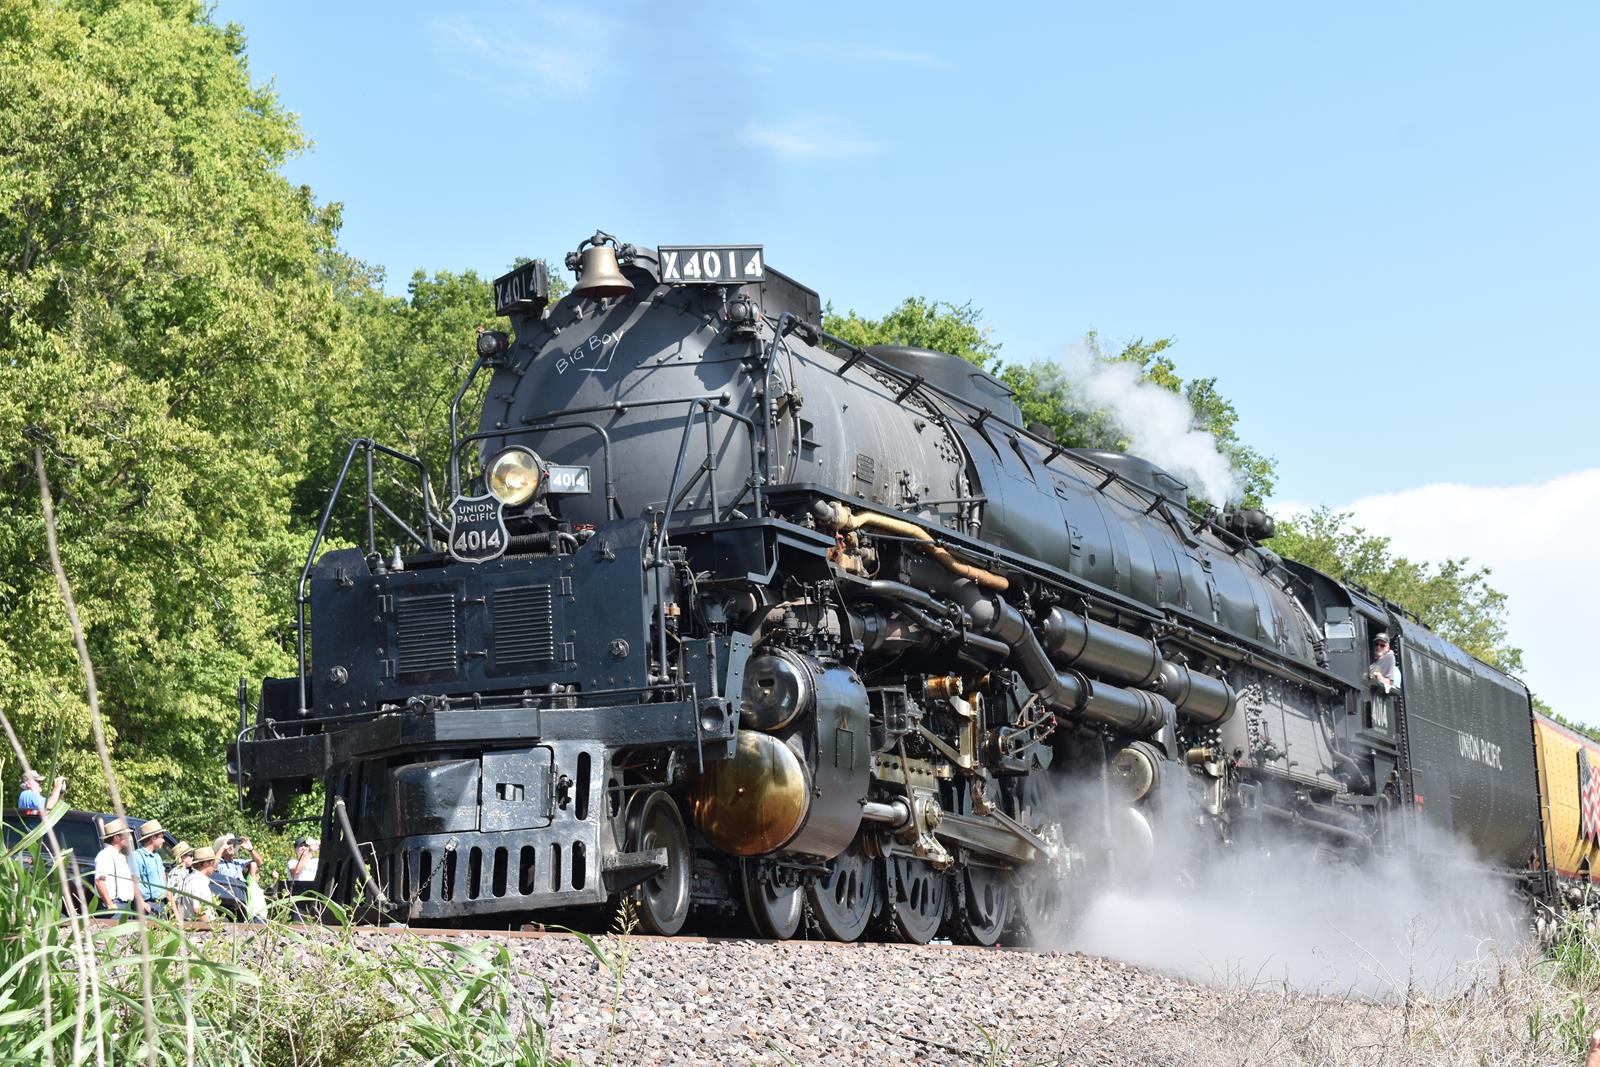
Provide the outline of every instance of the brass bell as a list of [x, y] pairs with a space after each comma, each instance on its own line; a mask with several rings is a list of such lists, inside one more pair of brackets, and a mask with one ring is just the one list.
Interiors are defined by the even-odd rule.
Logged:
[[601, 298], [625, 295], [634, 289], [634, 285], [621, 273], [615, 249], [608, 245], [597, 244], [583, 250], [578, 273], [578, 281], [573, 290], [574, 295], [583, 298]]

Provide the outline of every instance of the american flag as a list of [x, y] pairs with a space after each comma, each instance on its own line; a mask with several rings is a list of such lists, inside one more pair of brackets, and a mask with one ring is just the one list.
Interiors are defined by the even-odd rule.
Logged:
[[1590, 761], [1587, 746], [1580, 746], [1578, 753], [1580, 789], [1580, 835], [1584, 840], [1600, 843], [1600, 773]]

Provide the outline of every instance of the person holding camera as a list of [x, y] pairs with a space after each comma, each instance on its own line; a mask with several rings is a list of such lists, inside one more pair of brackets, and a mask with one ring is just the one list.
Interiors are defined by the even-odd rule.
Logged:
[[[249, 876], [258, 873], [263, 867], [262, 859], [254, 849], [250, 839], [231, 834], [225, 834], [218, 837], [211, 847], [217, 858], [216, 877], [243, 885]], [[240, 859], [241, 854], [248, 854], [249, 860]]]
[[293, 842], [294, 857], [290, 862], [288, 869], [289, 881], [299, 883], [310, 883], [315, 881], [319, 862], [317, 854], [320, 842], [301, 836]]
[[30, 829], [40, 821], [45, 813], [59, 803], [67, 787], [67, 778], [56, 776], [48, 801], [40, 792], [44, 781], [43, 776], [32, 768], [23, 772], [21, 789], [16, 806], [24, 827]]

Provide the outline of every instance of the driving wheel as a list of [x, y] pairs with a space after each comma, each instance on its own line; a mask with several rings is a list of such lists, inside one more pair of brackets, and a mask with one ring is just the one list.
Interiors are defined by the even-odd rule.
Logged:
[[783, 886], [769, 880], [767, 871], [757, 864], [745, 862], [743, 878], [744, 896], [748, 914], [755, 929], [762, 936], [779, 940], [791, 939], [799, 929], [805, 902], [803, 890], [798, 886]]
[[640, 921], [648, 932], [663, 935], [674, 935], [682, 930], [690, 909], [690, 885], [693, 857], [683, 819], [676, 803], [664, 792], [646, 794], [629, 820], [629, 837], [635, 851], [647, 851], [658, 848], [665, 849], [667, 862], [665, 868], [642, 883], [635, 891]]
[[812, 911], [823, 934], [833, 940], [847, 942], [857, 940], [866, 929], [877, 908], [879, 897], [879, 874], [876, 861], [866, 855], [862, 846], [862, 840], [859, 835], [846, 850], [829, 862], [827, 875], [815, 881], [807, 892]]
[[[956, 942], [990, 947], [998, 943], [1012, 919], [1016, 904], [1016, 879], [1011, 869], [977, 864], [968, 859], [963, 865], [952, 889], [958, 894], [951, 909], [950, 936]], [[962, 814], [972, 814], [975, 806], [974, 792], [981, 786], [975, 783], [958, 783], [947, 795], [952, 810]], [[986, 802], [992, 805], [998, 803], [997, 792], [992, 786], [984, 790]]]
[[1030, 829], [1047, 843], [1050, 853], [1040, 855], [1017, 872], [1011, 928], [1026, 943], [1037, 945], [1062, 935], [1071, 913], [1071, 894], [1076, 873], [1072, 867], [1072, 849], [1057, 813], [1061, 808], [1056, 789], [1043, 772], [1035, 772], [1016, 784], [1016, 789], [1005, 794], [1006, 805], [1015, 820]]
[[968, 862], [960, 878], [961, 896], [953, 929], [954, 941], [988, 947], [998, 943], [1012, 918], [1016, 895], [1010, 872], [1000, 868], [974, 865]]
[[895, 856], [889, 861], [894, 884], [891, 889], [890, 928], [895, 937], [908, 943], [925, 944], [936, 934], [943, 919], [947, 895], [947, 879], [944, 872], [937, 870], [925, 861], [905, 856]]

